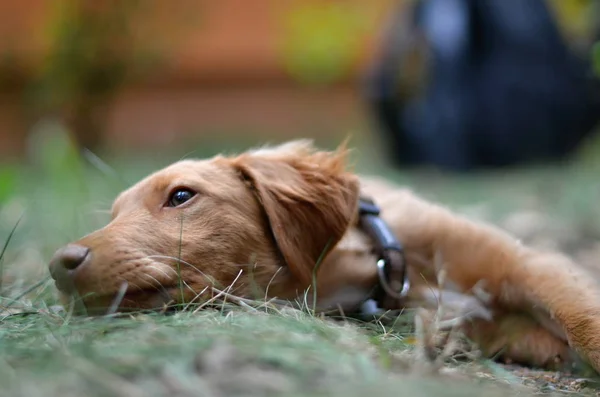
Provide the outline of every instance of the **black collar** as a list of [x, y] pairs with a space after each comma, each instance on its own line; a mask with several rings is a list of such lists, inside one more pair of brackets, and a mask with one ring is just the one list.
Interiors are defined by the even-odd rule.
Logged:
[[397, 309], [401, 302], [398, 302], [407, 296], [410, 286], [403, 249], [401, 244], [389, 227], [380, 216], [380, 208], [369, 198], [362, 197], [359, 201], [359, 228], [369, 236], [373, 242], [376, 253], [378, 256], [377, 267], [379, 282], [373, 295], [372, 299], [375, 300], [380, 308], [393, 309]]

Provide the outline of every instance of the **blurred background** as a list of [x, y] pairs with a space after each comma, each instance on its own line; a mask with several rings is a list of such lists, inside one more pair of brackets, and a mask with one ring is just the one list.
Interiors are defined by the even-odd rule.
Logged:
[[353, 132], [365, 131], [365, 108], [358, 80], [366, 62], [375, 50], [381, 24], [394, 2], [389, 0], [377, 0], [367, 4], [360, 1], [285, 0], [157, 1], [26, 0], [21, 2], [0, 1], [0, 154], [5, 159], [25, 159], [28, 152], [28, 139], [43, 122], [58, 123], [67, 130], [77, 144], [99, 153], [151, 150], [221, 140], [246, 141], [240, 146], [268, 140], [276, 141], [305, 136], [336, 141]]
[[[524, 118], [511, 103], [521, 97], [555, 105], [525, 103], [528, 113], [541, 114], [537, 123], [504, 123], [497, 131], [475, 134], [482, 136], [504, 135], [518, 147], [525, 141], [509, 129], [525, 129], [540, 142], [546, 135], [586, 135], [596, 120], [573, 109], [593, 106], [581, 80], [587, 76], [592, 43], [600, 31], [597, 0], [516, 0], [479, 2], [475, 0], [372, 0], [287, 0], [157, 1], [24, 0], [19, 2], [0, 1], [0, 155], [3, 161], [27, 159], [30, 139], [43, 123], [59, 123], [78, 146], [98, 153], [151, 150], [220, 140], [252, 142], [306, 137], [335, 142], [350, 135], [396, 151], [387, 157], [423, 157], [414, 162], [439, 163], [436, 156], [418, 148], [438, 140], [450, 152], [445, 135], [468, 146], [470, 138], [462, 138], [460, 133], [501, 124], [501, 119]], [[562, 133], [553, 132], [553, 125], [562, 122], [544, 117], [553, 112], [563, 113]], [[472, 110], [484, 101], [480, 116], [466, 115], [459, 105], [463, 102]], [[572, 65], [566, 61], [565, 47], [588, 65]], [[408, 141], [392, 135], [415, 135], [414, 142], [397, 147], [389, 142]], [[438, 117], [447, 131], [442, 133], [425, 121]], [[560, 150], [529, 145], [529, 158], [544, 150]], [[550, 124], [544, 135], [538, 125]], [[394, 95], [396, 103], [383, 103]], [[489, 97], [509, 98], [494, 102]]]
[[600, 0], [185, 0], [168, 1], [151, 0], [0, 0], [0, 229], [10, 242], [0, 258], [12, 265], [6, 275], [14, 284], [25, 269], [40, 268], [54, 249], [107, 221], [106, 212], [115, 194], [149, 172], [182, 157], [198, 157], [296, 138], [313, 138], [320, 146], [333, 147], [349, 136], [360, 172], [377, 172], [423, 189], [434, 198], [468, 203], [474, 214], [481, 203], [494, 203], [495, 208], [560, 208], [595, 237], [594, 211], [599, 188], [592, 181], [600, 163], [597, 133], [600, 114], [600, 45]]

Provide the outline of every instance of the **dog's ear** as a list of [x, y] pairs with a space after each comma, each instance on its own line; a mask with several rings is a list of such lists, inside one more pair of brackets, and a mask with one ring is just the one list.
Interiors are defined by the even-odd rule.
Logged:
[[264, 208], [275, 239], [287, 264], [294, 275], [304, 286], [310, 285], [315, 265], [337, 244], [356, 217], [359, 191], [359, 182], [357, 177], [346, 170], [347, 149], [343, 146], [333, 152], [315, 151], [307, 141], [298, 141], [277, 147], [250, 152], [231, 160], [243, 177], [256, 192], [258, 198]]

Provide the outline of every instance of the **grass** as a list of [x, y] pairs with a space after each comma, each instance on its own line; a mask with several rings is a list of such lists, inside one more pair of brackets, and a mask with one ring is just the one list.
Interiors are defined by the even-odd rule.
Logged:
[[11, 396], [64, 395], [68, 389], [72, 395], [120, 395], [133, 396], [177, 394], [182, 395], [262, 395], [286, 392], [291, 395], [359, 395], [375, 392], [385, 395], [437, 395], [443, 391], [447, 395], [499, 395], [500, 388], [483, 387], [486, 382], [483, 378], [479, 384], [458, 379], [422, 374], [403, 374], [411, 361], [411, 357], [393, 356], [388, 352], [389, 346], [380, 343], [383, 336], [359, 331], [355, 326], [331, 323], [297, 311], [266, 313], [256, 311], [248, 312], [237, 309], [208, 311], [198, 313], [182, 312], [170, 316], [140, 315], [131, 318], [67, 319], [61, 315], [49, 313], [26, 316], [13, 316], [3, 320], [0, 381], [6, 394]]
[[[165, 154], [159, 158], [125, 157], [110, 159], [111, 168], [94, 156], [82, 161], [59, 135], [46, 136], [31, 165], [10, 168], [10, 177], [0, 179], [0, 192], [11, 192], [0, 197], [0, 243], [7, 243], [0, 255], [0, 264], [3, 276], [0, 303], [0, 396], [144, 396], [307, 395], [362, 396], [367, 394], [403, 396], [489, 396], [578, 390], [584, 381], [550, 374], [527, 373], [480, 359], [461, 361], [448, 356], [441, 364], [425, 359], [419, 335], [414, 333], [409, 312], [395, 322], [384, 321], [369, 323], [346, 319], [326, 319], [311, 315], [311, 310], [284, 309], [259, 302], [255, 305], [224, 303], [202, 311], [188, 310], [171, 314], [147, 314], [85, 318], [60, 310], [45, 266], [55, 248], [106, 223], [112, 198], [123, 188], [178, 157]], [[458, 177], [425, 172], [403, 173], [382, 168], [373, 153], [363, 147], [357, 154], [357, 169], [378, 173], [418, 189], [426, 197], [446, 204], [470, 216], [492, 220], [534, 242], [550, 242], [574, 255], [590, 249], [600, 238], [600, 224], [596, 206], [600, 185], [596, 185], [597, 164], [583, 161], [571, 166], [542, 167]], [[533, 213], [540, 215], [534, 222], [523, 222]], [[212, 153], [194, 153], [200, 157]]]

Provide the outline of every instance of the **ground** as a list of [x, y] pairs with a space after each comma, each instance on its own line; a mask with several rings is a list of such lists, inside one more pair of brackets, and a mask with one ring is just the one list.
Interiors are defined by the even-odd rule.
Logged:
[[[317, 395], [330, 396], [395, 395], [500, 396], [509, 394], [572, 393], [595, 395], [600, 388], [594, 376], [582, 369], [574, 373], [543, 372], [483, 360], [473, 351], [465, 357], [442, 356], [432, 360], [426, 353], [423, 335], [413, 329], [413, 313], [406, 313], [396, 321], [360, 322], [356, 320], [320, 318], [307, 310], [284, 309], [265, 302], [222, 302], [209, 308], [197, 307], [173, 314], [149, 314], [92, 318], [75, 317], [59, 307], [44, 263], [58, 246], [106, 222], [108, 208], [116, 193], [149, 172], [177, 158], [164, 153], [111, 158], [108, 165], [89, 153], [82, 163], [59, 136], [48, 136], [33, 152], [31, 165], [0, 168], [0, 238], [8, 243], [2, 253], [0, 287], [0, 396], [206, 396]], [[512, 232], [530, 244], [564, 250], [587, 266], [600, 256], [600, 224], [596, 203], [600, 187], [595, 181], [599, 165], [588, 156], [573, 164], [537, 167], [459, 177], [426, 171], [407, 173], [382, 168], [371, 146], [358, 151], [356, 169], [363, 172], [376, 172], [417, 189], [425, 197], [443, 203], [467, 216], [489, 220]]]

